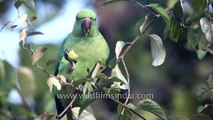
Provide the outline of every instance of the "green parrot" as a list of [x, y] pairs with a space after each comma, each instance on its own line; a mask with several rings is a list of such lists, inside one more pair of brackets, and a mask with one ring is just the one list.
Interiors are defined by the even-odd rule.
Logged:
[[[99, 31], [97, 26], [96, 23], [96, 16], [94, 12], [88, 9], [84, 9], [80, 11], [79, 11], [76, 16], [76, 20], [72, 31], [62, 43], [60, 47], [57, 55], [57, 59], [61, 62], [56, 65], [56, 67], [54, 75], [57, 76], [62, 75], [68, 78], [73, 81], [81, 81], [83, 80], [87, 85], [87, 79], [89, 75], [89, 71], [90, 73], [98, 62], [101, 65], [105, 65], [105, 62], [108, 58], [109, 52], [109, 48], [104, 38]], [[56, 94], [67, 93], [73, 93], [71, 86], [62, 86], [61, 90], [54, 89], [55, 98], [57, 110], [58, 114], [60, 114], [67, 106], [70, 103], [71, 99], [61, 99], [56, 96]], [[90, 104], [92, 100], [90, 99], [85, 99], [81, 100], [77, 99], [78, 102], [74, 102], [73, 106], [77, 106], [79, 107], [83, 106], [84, 108]], [[71, 110], [70, 110], [66, 113], [70, 115]]]

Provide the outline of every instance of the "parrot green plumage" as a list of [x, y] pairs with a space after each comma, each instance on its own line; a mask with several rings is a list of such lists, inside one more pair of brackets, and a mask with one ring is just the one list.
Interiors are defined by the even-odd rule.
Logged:
[[[105, 65], [105, 61], [107, 60], [109, 53], [109, 48], [104, 38], [99, 31], [96, 24], [96, 16], [94, 12], [90, 10], [86, 9], [79, 11], [76, 16], [76, 20], [72, 31], [62, 43], [60, 47], [57, 55], [57, 59], [61, 61], [60, 63], [56, 65], [55, 76], [60, 75], [62, 75], [74, 81], [76, 81], [84, 79], [86, 83], [86, 79], [88, 76], [88, 70], [91, 71], [97, 63], [100, 63], [101, 65]], [[73, 69], [70, 69], [70, 61], [67, 60], [64, 54], [65, 49], [66, 50], [72, 51], [73, 50], [78, 57], [74, 65]], [[58, 99], [60, 98], [55, 97], [56, 99], [56, 104], [58, 112], [59, 115], [68, 104], [69, 104], [70, 100]], [[58, 90], [54, 89], [55, 95], [59, 93], [69, 93], [73, 92], [69, 90], [69, 87], [62, 86], [62, 90]], [[80, 104], [73, 105], [77, 106], [83, 104], [89, 104], [90, 100], [84, 100], [79, 103]]]

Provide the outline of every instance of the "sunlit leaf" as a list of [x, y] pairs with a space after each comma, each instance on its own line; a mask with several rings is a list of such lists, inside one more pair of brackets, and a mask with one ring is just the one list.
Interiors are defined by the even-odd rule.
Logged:
[[79, 113], [80, 107], [75, 107], [71, 109], [75, 119], [80, 120], [96, 120], [96, 119], [92, 114], [85, 110], [83, 110], [83, 111], [80, 115], [79, 117]]
[[22, 24], [26, 22], [28, 14], [26, 14], [22, 15], [19, 19], [19, 23]]
[[205, 106], [198, 106], [197, 111], [199, 113], [201, 113], [205, 108]]
[[107, 1], [103, 3], [103, 7], [104, 6], [111, 4], [115, 2], [126, 1], [131, 1], [129, 0], [107, 0]]
[[164, 120], [168, 120], [167, 119], [166, 115], [164, 111], [160, 106], [160, 105], [157, 104], [157, 103], [150, 99], [146, 99], [141, 101], [138, 103], [138, 108], [149, 112], [155, 115]]
[[39, 35], [43, 35], [43, 33], [38, 31], [32, 31], [34, 32], [30, 32], [26, 35], [28, 36]]
[[61, 81], [64, 83], [67, 83], [67, 80], [65, 76], [60, 75], [58, 76], [60, 80]]
[[52, 119], [55, 115], [53, 113], [47, 112], [45, 112], [39, 115], [39, 116], [34, 119], [35, 120], [51, 120], [51, 117]]
[[141, 25], [140, 28], [141, 35], [143, 33], [145, 24], [146, 24], [147, 20], [148, 17], [146, 15], [144, 21]]
[[30, 97], [32, 98], [35, 92], [36, 88], [36, 84], [35, 80], [34, 75], [31, 69], [27, 67], [20, 67], [18, 70], [17, 74], [18, 78], [18, 80], [22, 94], [26, 97]]
[[17, 0], [14, 5], [16, 8], [17, 9], [22, 5], [23, 1], [21, 0]]
[[198, 49], [197, 51], [197, 55], [199, 59], [203, 59], [205, 56], [207, 52], [201, 49]]
[[25, 27], [24, 30], [23, 28], [19, 37], [20, 42], [21, 41], [24, 41], [26, 39], [27, 33], [27, 29]]
[[29, 19], [30, 23], [31, 22], [37, 19], [37, 17], [35, 16], [31, 16]]
[[57, 90], [61, 90], [61, 86], [62, 87], [60, 82], [59, 81], [59, 80], [52, 76], [50, 76], [47, 81], [47, 84], [50, 90], [51, 93], [54, 85], [55, 87], [56, 85]]
[[127, 84], [127, 81], [120, 70], [119, 66], [117, 64], [114, 68], [113, 70], [112, 68], [111, 77], [116, 77], [122, 81]]
[[161, 6], [157, 3], [152, 3], [148, 5], [152, 8], [162, 16], [165, 22], [169, 25], [170, 21], [170, 17], [167, 11]]
[[47, 52], [47, 47], [40, 46], [34, 51], [36, 52], [33, 52], [32, 56], [31, 54], [31, 58], [34, 64], [36, 62], [45, 54], [46, 50]]
[[205, 34], [206, 38], [209, 42], [213, 42], [213, 35], [212, 37], [213, 34], [211, 24], [206, 17], [202, 17], [200, 20], [200, 25], [203, 33]]
[[150, 38], [151, 42], [151, 49], [153, 60], [152, 64], [153, 66], [157, 66], [161, 65], [164, 61], [166, 56], [165, 47], [164, 49], [163, 43], [161, 39], [158, 35], [154, 34], [150, 34], [152, 35], [148, 35], [151, 39]]
[[118, 59], [121, 52], [126, 43], [122, 41], [118, 41], [116, 44], [115, 50], [116, 56], [117, 60]]
[[23, 2], [25, 6], [33, 11], [35, 10], [35, 4], [34, 0], [24, 0]]

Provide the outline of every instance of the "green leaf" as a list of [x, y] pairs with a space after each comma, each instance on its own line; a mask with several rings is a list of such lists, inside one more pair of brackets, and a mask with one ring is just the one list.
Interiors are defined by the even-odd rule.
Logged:
[[[133, 117], [133, 116], [132, 112], [127, 109], [126, 108], [123, 114], [123, 115], [120, 116], [120, 120], [134, 120]], [[118, 114], [120, 114], [123, 108], [123, 106], [122, 108], [119, 104], [118, 109]]]
[[193, 116], [193, 120], [211, 120], [211, 117], [205, 114], [201, 113], [197, 114]]
[[167, 3], [167, 7], [169, 8], [173, 8], [173, 7], [178, 0], [169, 0]]
[[129, 105], [127, 105], [129, 109], [130, 109], [134, 110], [138, 107], [134, 105], [135, 104], [129, 103], [127, 104]]
[[207, 3], [206, 2], [208, 1], [204, 0], [189, 0], [193, 9], [194, 9], [194, 11], [202, 13], [204, 13], [207, 8]]
[[201, 30], [199, 29], [190, 29], [190, 27], [187, 31], [187, 40], [191, 47], [192, 46], [194, 48], [197, 46], [201, 37]]
[[126, 1], [131, 1], [129, 0], [107, 0], [107, 1], [103, 3], [103, 7], [104, 6], [111, 4], [115, 2]]
[[173, 120], [191, 120], [185, 117], [177, 117], [175, 118], [170, 119]]
[[169, 28], [170, 26], [169, 31], [169, 37], [172, 41], [177, 42], [182, 39], [186, 38], [187, 33], [185, 28], [181, 26], [180, 25], [179, 21], [173, 17], [172, 16], [170, 23], [170, 24]]
[[36, 89], [36, 84], [35, 80], [34, 75], [31, 69], [27, 67], [26, 67], [23, 66], [19, 68], [17, 73], [19, 85], [20, 85], [20, 89], [22, 93], [25, 96], [23, 97], [32, 98], [34, 96]]
[[11, 91], [11, 86], [12, 88], [15, 82], [13, 81], [16, 79], [16, 75], [15, 68], [12, 67], [7, 61], [1, 60], [0, 61], [1, 66], [0, 64], [1, 69], [0, 67], [1, 73], [0, 80], [0, 84], [4, 86], [1, 86], [1, 90], [2, 88], [3, 90], [8, 92]]
[[183, 10], [181, 6], [180, 1], [177, 1], [173, 8], [173, 13], [174, 17], [180, 22], [184, 22], [182, 21], [184, 16]]
[[44, 55], [47, 50], [47, 48], [45, 47], [40, 46], [35, 50], [36, 51], [32, 53], [34, 54], [31, 55], [32, 62], [35, 63]]
[[47, 112], [45, 112], [39, 115], [39, 116], [34, 119], [35, 120], [51, 120], [51, 117], [52, 119], [55, 115], [53, 113]]
[[166, 40], [168, 38], [170, 30], [169, 32], [169, 25], [165, 25], [167, 26], [164, 28], [163, 37], [163, 39]]
[[161, 107], [157, 103], [150, 99], [146, 99], [141, 101], [138, 103], [138, 108], [152, 113], [153, 114], [159, 117], [160, 118], [164, 119], [162, 120], [167, 120], [166, 114], [165, 113]]
[[43, 33], [38, 31], [33, 31], [35, 32], [30, 32], [26, 35], [28, 36], [39, 35], [45, 35]]
[[197, 111], [199, 113], [201, 113], [205, 108], [205, 106], [198, 106]]
[[158, 35], [154, 34], [149, 35], [147, 36], [150, 37], [151, 43], [151, 49], [153, 61], [152, 64], [154, 66], [158, 66], [162, 64], [165, 60], [166, 54], [165, 49], [163, 45], [163, 43], [161, 39]]
[[17, 0], [14, 4], [14, 5], [16, 8], [17, 9], [22, 5], [23, 1], [21, 0]]
[[110, 67], [109, 68], [113, 69], [115, 67], [116, 63], [116, 57], [114, 57], [109, 61], [110, 62], [106, 65]]
[[33, 11], [35, 10], [35, 4], [34, 0], [24, 0], [23, 2], [26, 7]]
[[167, 11], [161, 6], [157, 3], [152, 3], [148, 5], [150, 6], [148, 7], [150, 7], [155, 10], [155, 11], [161, 15], [166, 23], [167, 24], [169, 25], [170, 23], [170, 19], [171, 19]]
[[197, 52], [197, 56], [200, 60], [204, 58], [207, 52], [201, 49], [198, 49]]

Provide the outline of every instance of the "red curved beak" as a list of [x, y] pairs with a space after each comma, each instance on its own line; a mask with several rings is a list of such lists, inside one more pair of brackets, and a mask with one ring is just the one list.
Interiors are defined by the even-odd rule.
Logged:
[[85, 18], [82, 20], [81, 29], [82, 27], [82, 32], [87, 36], [88, 33], [91, 27], [91, 20], [89, 18]]

